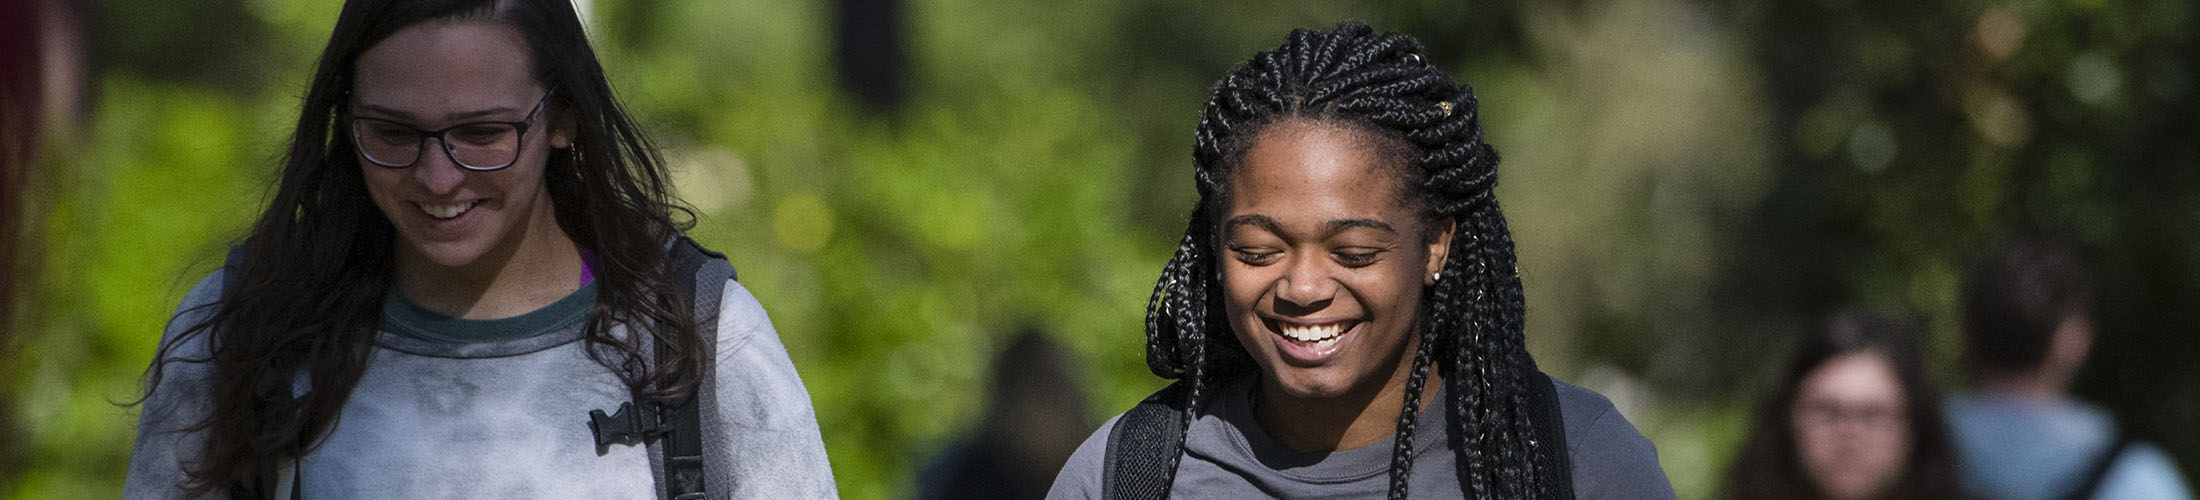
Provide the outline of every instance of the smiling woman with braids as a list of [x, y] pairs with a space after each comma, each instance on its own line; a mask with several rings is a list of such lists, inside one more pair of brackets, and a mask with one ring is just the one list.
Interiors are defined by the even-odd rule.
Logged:
[[125, 490], [126, 498], [434, 498], [830, 498], [835, 493], [808, 396], [761, 307], [722, 257], [681, 236], [688, 222], [669, 194], [666, 171], [655, 148], [619, 107], [569, 0], [352, 0], [345, 2], [309, 87], [273, 197], [227, 263], [192, 289], [170, 324], [152, 366]]
[[1147, 360], [1152, 372], [1178, 381], [1096, 432], [1074, 455], [1056, 481], [1051, 499], [1180, 498], [1670, 498], [1672, 494], [1650, 445], [1598, 394], [1546, 378], [1525, 351], [1523, 297], [1511, 240], [1494, 193], [1498, 155], [1484, 140], [1472, 91], [1427, 63], [1412, 38], [1346, 22], [1330, 32], [1295, 30], [1285, 45], [1241, 64], [1216, 86], [1196, 131], [1194, 179], [1200, 198], [1176, 253], [1162, 272], [1147, 317]]

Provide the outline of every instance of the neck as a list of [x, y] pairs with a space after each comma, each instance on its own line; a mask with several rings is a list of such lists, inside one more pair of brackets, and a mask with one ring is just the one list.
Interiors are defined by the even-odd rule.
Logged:
[[507, 243], [494, 246], [472, 262], [458, 266], [442, 266], [427, 258], [404, 242], [397, 242], [397, 285], [405, 298], [429, 310], [454, 317], [472, 319], [490, 319], [512, 317], [539, 309], [568, 295], [580, 287], [583, 263], [578, 248], [544, 207], [531, 222], [516, 229], [523, 232]]
[[2066, 379], [2041, 373], [2024, 373], [2008, 374], [1988, 374], [1979, 378], [1979, 389], [1983, 392], [1999, 396], [2031, 400], [2053, 400], [2067, 397], [2068, 384]]
[[[1266, 380], [1259, 381], [1253, 391], [1253, 417], [1268, 434], [1289, 448], [1304, 452], [1323, 452], [1361, 448], [1396, 434], [1398, 418], [1404, 407], [1405, 382], [1410, 374], [1411, 361], [1409, 356], [1384, 384], [1372, 384], [1370, 390], [1354, 391], [1331, 398], [1294, 398]], [[1422, 389], [1421, 410], [1425, 412], [1442, 387], [1442, 377], [1432, 364]]]

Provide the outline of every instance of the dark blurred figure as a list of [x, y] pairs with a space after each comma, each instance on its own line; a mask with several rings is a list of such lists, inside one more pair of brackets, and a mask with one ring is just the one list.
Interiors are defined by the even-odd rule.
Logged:
[[2183, 499], [2191, 497], [2168, 455], [2151, 445], [2134, 442], [2120, 433], [2115, 419], [2105, 410], [2073, 398], [2068, 390], [2088, 354], [2093, 335], [2088, 306], [2092, 294], [2080, 261], [2070, 249], [2039, 241], [2014, 239], [1971, 270], [1963, 283], [1963, 317], [1968, 365], [1978, 392], [1950, 397], [1948, 404], [1954, 440], [1965, 462], [1964, 485], [1978, 496], [1997, 500], [2050, 499]]
[[[10, 2], [11, 13], [0, 17], [0, 365], [19, 366], [13, 357], [19, 340], [12, 336], [16, 289], [19, 285], [18, 269], [28, 267], [17, 260], [20, 210], [24, 209], [22, 184], [35, 144], [34, 127], [39, 91], [37, 22], [43, 9], [35, 2]], [[19, 474], [18, 458], [21, 448], [12, 409], [16, 396], [7, 386], [0, 386], [0, 485], [14, 484], [13, 478]]]
[[[18, 352], [24, 341], [26, 304], [35, 283], [40, 237], [34, 226], [36, 207], [29, 201], [31, 171], [54, 146], [47, 139], [70, 139], [78, 130], [87, 87], [85, 52], [78, 2], [66, 0], [6, 0], [0, 3], [0, 366], [19, 366]], [[0, 383], [0, 485], [9, 485], [24, 470], [28, 436], [18, 428], [14, 406], [19, 399], [15, 391], [20, 382]]]
[[1782, 499], [1962, 499], [1951, 448], [1933, 390], [1924, 377], [1915, 335], [1909, 327], [1849, 310], [1829, 316], [1822, 328], [1803, 342], [1780, 382], [1759, 409], [1750, 435], [1732, 465], [1722, 498], [1733, 500]]
[[870, 112], [889, 114], [897, 110], [904, 100], [903, 80], [906, 57], [904, 51], [902, 5], [901, 0], [839, 0], [836, 4], [835, 66], [841, 89], [853, 96]]
[[1075, 360], [1058, 344], [1037, 330], [1026, 330], [1018, 334], [993, 362], [990, 403], [978, 432], [943, 451], [921, 472], [919, 499], [932, 500], [1036, 499], [1045, 497], [1057, 472], [1094, 426], [1088, 417], [1086, 397], [1077, 382]]

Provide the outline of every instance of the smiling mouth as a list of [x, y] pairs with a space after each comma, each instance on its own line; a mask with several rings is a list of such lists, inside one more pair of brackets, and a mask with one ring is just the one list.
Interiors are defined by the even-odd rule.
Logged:
[[446, 220], [458, 217], [484, 201], [479, 199], [470, 202], [454, 204], [444, 204], [416, 203], [422, 212], [431, 217], [438, 220]]
[[1294, 343], [1316, 347], [1326, 347], [1333, 344], [1356, 323], [1352, 321], [1338, 321], [1329, 323], [1310, 325], [1300, 325], [1279, 323], [1276, 330], [1282, 335]]

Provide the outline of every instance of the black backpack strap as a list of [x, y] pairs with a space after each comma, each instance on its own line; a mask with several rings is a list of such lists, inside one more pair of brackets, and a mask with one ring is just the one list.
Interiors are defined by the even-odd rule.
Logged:
[[[706, 382], [698, 392], [669, 407], [661, 408], [659, 424], [664, 430], [659, 445], [665, 458], [660, 483], [665, 489], [665, 498], [672, 500], [688, 500], [705, 498], [705, 465], [700, 422], [700, 391]], [[697, 315], [699, 331], [706, 336], [715, 333], [718, 289], [723, 287], [723, 282], [735, 278], [735, 273], [722, 254], [709, 250], [683, 235], [669, 249], [676, 262], [675, 272], [678, 288], [692, 308], [713, 313]], [[657, 360], [673, 355], [663, 343], [654, 343]], [[715, 287], [708, 293], [702, 293], [699, 286]], [[711, 367], [705, 366], [705, 378], [710, 377]], [[710, 304], [699, 304], [700, 300], [709, 300]]]
[[1103, 469], [1102, 498], [1108, 500], [1158, 500], [1168, 498], [1179, 456], [1184, 429], [1183, 415], [1188, 384], [1180, 379], [1143, 400], [1119, 418], [1108, 438]]
[[226, 297], [233, 292], [240, 278], [240, 273], [244, 255], [243, 247], [239, 245], [230, 247], [226, 255], [221, 269], [223, 274], [221, 296]]
[[[662, 476], [658, 482], [664, 487], [664, 498], [671, 500], [688, 500], [704, 498], [704, 463], [701, 445], [698, 401], [699, 397], [691, 395], [677, 404], [661, 408], [657, 415], [660, 428], [659, 439], [656, 443], [664, 457]], [[657, 342], [656, 354], [660, 359], [670, 355], [670, 350]]]
[[[294, 500], [302, 498], [299, 464], [293, 456], [293, 462], [287, 471], [289, 490], [286, 495], [276, 491], [283, 482], [281, 477], [286, 471], [259, 471], [253, 481], [233, 483], [229, 489], [229, 497], [234, 500], [266, 500], [278, 498], [288, 498]], [[245, 253], [242, 245], [233, 245], [227, 251], [221, 269], [222, 275], [220, 295], [225, 299], [234, 293], [240, 280]], [[269, 394], [278, 397], [292, 397], [292, 391], [287, 388], [289, 381], [262, 380], [262, 391], [274, 391]]]
[[2102, 451], [2086, 469], [2082, 481], [2066, 498], [2072, 500], [2087, 500], [2095, 497], [2103, 485], [2111, 468], [2133, 443], [2131, 438], [2119, 432], [2111, 445]]
[[1548, 471], [1559, 480], [1551, 483], [1554, 487], [1552, 493], [1554, 498], [1573, 499], [1571, 466], [1563, 416], [1555, 387], [1556, 381], [1539, 370], [1530, 368], [1532, 374], [1529, 378], [1527, 400], [1534, 417], [1533, 425], [1534, 445], [1549, 452], [1531, 455], [1538, 471]]
[[[714, 369], [706, 356], [703, 380], [694, 393], [676, 403], [666, 404], [636, 394], [609, 416], [601, 409], [590, 411], [591, 424], [600, 456], [613, 444], [649, 446], [653, 457], [662, 457], [661, 463], [652, 463], [659, 475], [656, 479], [666, 500], [689, 500], [705, 498], [706, 463], [701, 432], [700, 407], [705, 392], [714, 384], [710, 381]], [[735, 273], [722, 254], [705, 249], [685, 236], [669, 243], [665, 249], [673, 260], [676, 287], [695, 315], [698, 331], [706, 340], [704, 348], [709, 349], [715, 336], [723, 283], [734, 278]], [[637, 333], [642, 341], [650, 344], [649, 353], [652, 362], [674, 356], [671, 348], [645, 334]]]

